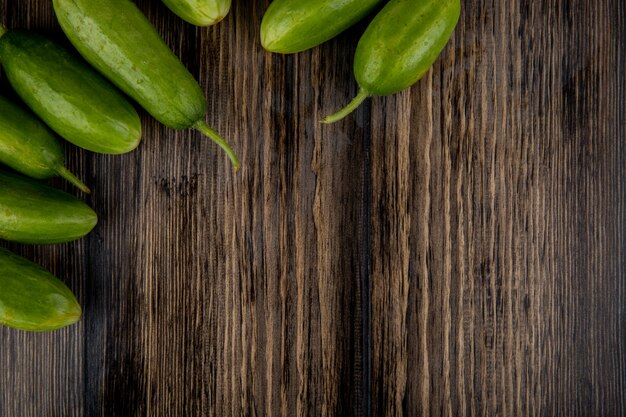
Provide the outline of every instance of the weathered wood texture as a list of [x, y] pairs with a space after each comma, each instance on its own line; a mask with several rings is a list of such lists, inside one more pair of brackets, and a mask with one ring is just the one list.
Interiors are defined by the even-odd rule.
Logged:
[[[315, 50], [293, 57], [271, 56], [259, 47], [258, 29], [267, 1], [238, 1], [228, 19], [214, 28], [198, 29], [182, 22], [157, 1], [137, 2], [203, 86], [211, 103], [207, 120], [231, 139], [246, 167], [236, 176], [217, 147], [193, 132], [173, 132], [143, 114], [145, 141], [138, 151], [126, 156], [100, 156], [67, 146], [68, 163], [95, 191], [87, 199], [100, 215], [100, 223], [92, 235], [73, 244], [37, 248], [3, 244], [51, 269], [75, 291], [86, 313], [78, 325], [52, 334], [32, 334], [0, 329], [0, 416], [319, 416], [626, 415], [625, 126], [626, 21], [625, 2], [466, 1], [458, 29], [437, 64], [418, 85], [397, 97], [373, 99], [351, 118], [334, 126], [320, 126], [320, 117], [344, 104], [357, 89], [351, 74], [352, 56], [362, 25]], [[31, 28], [62, 37], [48, 0], [0, 0], [0, 21], [10, 27]], [[0, 80], [0, 94], [11, 94], [5, 80]]]
[[451, 45], [425, 79], [409, 93], [392, 100], [375, 100], [372, 113], [372, 254], [373, 286], [372, 415], [520, 415], [576, 415], [605, 416], [626, 415], [626, 377], [625, 226], [625, 135], [626, 27], [624, 2], [487, 2], [467, 4]]

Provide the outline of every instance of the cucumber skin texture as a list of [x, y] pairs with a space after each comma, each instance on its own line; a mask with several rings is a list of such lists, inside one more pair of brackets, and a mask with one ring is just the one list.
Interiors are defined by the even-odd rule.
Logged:
[[63, 149], [53, 132], [48, 129], [46, 125], [29, 112], [0, 95], [0, 162], [24, 174], [37, 179], [47, 179], [58, 175], [56, 168], [64, 166], [64, 158]]
[[0, 247], [0, 312], [0, 324], [18, 329], [30, 331], [48, 331], [60, 329], [78, 321], [82, 314], [81, 308], [74, 295], [68, 287], [52, 274], [35, 264]]
[[268, 8], [263, 18], [261, 26], [261, 44], [267, 51], [285, 54], [301, 52], [319, 45], [333, 38], [365, 17], [386, 0], [274, 0]]
[[82, 56], [106, 77], [136, 101], [156, 119], [165, 125], [177, 129], [191, 128], [196, 122], [204, 119], [207, 108], [207, 103], [202, 90], [194, 78], [169, 48], [142, 12], [130, 0], [54, 0], [53, 3], [57, 18], [64, 32]]
[[0, 171], [0, 239], [29, 244], [48, 244], [69, 242], [81, 238], [90, 232], [97, 223], [97, 214], [83, 202], [69, 194], [24, 177]]
[[230, 11], [232, 0], [163, 0], [167, 7], [182, 19], [192, 24], [199, 26], [211, 26], [223, 20]]
[[95, 152], [109, 154], [120, 154], [129, 152], [139, 145], [141, 138], [141, 125], [139, 117], [133, 106], [106, 80], [86, 64], [59, 45], [44, 37], [30, 32], [20, 31], [10, 31], [0, 38], [0, 59], [10, 83], [27, 105], [58, 134], [70, 142], [82, 148]]
[[391, 0], [372, 21], [359, 42], [355, 56], [354, 70], [356, 79], [360, 87], [371, 95], [384, 96], [399, 92], [416, 83], [431, 67], [451, 37], [460, 15], [460, 0]]

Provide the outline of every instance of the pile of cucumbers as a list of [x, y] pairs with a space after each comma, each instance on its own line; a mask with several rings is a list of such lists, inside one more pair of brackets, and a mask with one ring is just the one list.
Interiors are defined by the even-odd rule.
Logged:
[[[142, 135], [140, 119], [129, 97], [163, 124], [174, 129], [196, 129], [211, 139], [223, 149], [237, 171], [241, 163], [226, 140], [205, 123], [207, 101], [198, 83], [167, 46], [149, 21], [130, 0], [52, 0], [55, 12], [62, 29], [84, 60], [50, 39], [28, 31], [8, 30], [0, 25], [0, 63], [9, 82], [26, 107], [0, 97], [0, 162], [18, 173], [0, 171], [0, 239], [29, 244], [50, 244], [74, 241], [88, 234], [97, 224], [97, 214], [81, 200], [39, 182], [60, 175], [86, 194], [90, 189], [66, 168], [60, 138], [86, 150], [107, 154], [123, 154], [138, 148]], [[394, 94], [414, 84], [428, 71], [449, 40], [460, 16], [460, 0], [273, 0], [261, 23], [261, 44], [267, 51], [284, 54], [303, 52], [329, 40], [367, 16], [377, 12], [358, 44], [353, 71], [360, 88], [355, 98], [342, 110], [325, 118], [324, 123], [338, 122], [356, 109], [368, 97]], [[58, 279], [40, 267], [4, 249], [0, 249], [0, 324], [30, 331], [56, 330], [76, 322], [81, 316], [81, 308], [71, 291]], [[162, 0], [172, 11], [190, 23], [201, 26], [213, 25], [223, 19], [230, 10], [232, 0]]]
[[354, 74], [360, 88], [356, 96], [346, 107], [324, 119], [323, 123], [333, 123], [343, 119], [357, 108], [370, 96], [386, 96], [402, 91], [417, 82], [433, 64], [449, 40], [460, 16], [460, 0], [274, 0], [268, 8], [261, 25], [261, 41], [264, 48], [271, 52], [287, 54], [301, 52], [316, 46], [334, 37], [374, 11], [380, 9], [365, 31], [357, 46], [354, 63]]
[[[228, 142], [204, 122], [207, 102], [201, 87], [168, 47], [148, 20], [130, 0], [53, 0], [54, 9], [64, 31], [86, 62], [49, 38], [27, 31], [10, 31], [0, 25], [0, 63], [11, 86], [29, 110], [0, 96], [0, 162], [18, 173], [0, 172], [0, 239], [27, 244], [50, 244], [74, 241], [88, 234], [97, 224], [97, 214], [79, 199], [36, 181], [61, 176], [87, 194], [90, 190], [83, 182], [65, 168], [61, 138], [89, 151], [107, 154], [122, 154], [135, 150], [141, 141], [142, 129], [137, 112], [126, 96], [131, 97], [160, 122], [175, 129], [195, 128], [208, 136], [225, 150], [236, 170], [241, 164]], [[0, 324], [25, 330], [38, 331], [54, 330], [76, 322], [81, 317], [81, 309], [74, 295], [61, 281], [35, 264], [2, 249], [0, 253]], [[215, 24], [229, 11], [230, 0], [166, 0], [167, 4], [178, 14], [199, 24]]]

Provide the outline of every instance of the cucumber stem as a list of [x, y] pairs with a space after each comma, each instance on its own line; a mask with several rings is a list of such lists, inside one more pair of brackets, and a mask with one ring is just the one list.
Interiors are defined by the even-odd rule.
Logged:
[[199, 131], [212, 140], [225, 151], [233, 166], [236, 173], [240, 168], [241, 164], [237, 156], [231, 147], [225, 139], [203, 121], [199, 121], [194, 124], [193, 128]]
[[82, 191], [87, 194], [91, 193], [90, 189], [79, 179], [72, 173], [63, 166], [59, 166], [55, 171], [62, 177]]
[[345, 107], [339, 111], [335, 113], [325, 117], [322, 121], [322, 123], [327, 124], [331, 124], [341, 120], [345, 118], [360, 106], [366, 98], [370, 97], [370, 93], [361, 88], [358, 93], [356, 97]]
[[7, 32], [7, 28], [4, 25], [0, 24], [0, 38]]

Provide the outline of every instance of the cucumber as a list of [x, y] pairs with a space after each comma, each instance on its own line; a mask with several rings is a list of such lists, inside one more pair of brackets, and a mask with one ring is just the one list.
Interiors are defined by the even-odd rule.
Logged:
[[82, 201], [66, 193], [47, 186], [33, 180], [14, 174], [0, 172], [0, 239], [30, 244], [47, 244], [68, 242], [81, 238], [91, 231], [97, 223], [97, 214]]
[[63, 148], [52, 131], [34, 115], [0, 96], [0, 162], [21, 173], [36, 179], [48, 179], [59, 175], [86, 193], [90, 192], [88, 187], [64, 167], [64, 159]]
[[379, 5], [383, 4], [385, 0], [275, 0], [270, 5], [263, 18], [261, 26], [261, 44], [267, 51], [285, 54], [301, 52], [319, 45], [336, 36], [369, 14]]
[[227, 142], [204, 122], [207, 104], [204, 94], [197, 82], [168, 47], [152, 25], [136, 6], [130, 0], [53, 0], [54, 8], [59, 22], [65, 33], [84, 58], [116, 85], [134, 99], [156, 119], [167, 126], [177, 129], [195, 128], [209, 137], [226, 151], [236, 170], [240, 165], [239, 160]]
[[192, 24], [199, 26], [211, 26], [221, 21], [229, 13], [231, 5], [231, 0], [163, 0], [167, 7], [184, 20]]
[[141, 126], [139, 117], [133, 106], [107, 81], [85, 63], [74, 56], [61, 46], [42, 36], [27, 31], [8, 31], [3, 36], [0, 32], [0, 62], [3, 66], [10, 84], [29, 107], [58, 134], [70, 142], [80, 147], [91, 151], [108, 154], [119, 154], [128, 152], [138, 147], [141, 137]]
[[360, 88], [359, 93], [348, 106], [336, 113], [325, 118], [323, 123], [333, 123], [344, 118], [352, 112], [368, 97], [390, 95], [401, 91], [417, 82], [431, 67], [449, 40], [460, 16], [460, 0], [391, 0], [373, 20], [360, 40], [355, 54], [354, 73]]
[[53, 275], [39, 266], [0, 247], [0, 324], [18, 329], [30, 331], [45, 331], [56, 330], [75, 323], [80, 319], [82, 313], [81, 308], [72, 292], [66, 285]]

